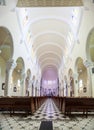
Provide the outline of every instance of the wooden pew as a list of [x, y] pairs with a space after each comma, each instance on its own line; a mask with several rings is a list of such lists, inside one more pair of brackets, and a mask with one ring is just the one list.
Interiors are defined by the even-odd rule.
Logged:
[[22, 111], [26, 113], [27, 114], [33, 114], [42, 104], [45, 100], [45, 97], [34, 97], [20, 96], [13, 96], [11, 97], [0, 97], [0, 110], [3, 111], [9, 111], [11, 116], [12, 115], [16, 112], [18, 113]]
[[76, 97], [78, 98], [71, 97], [73, 98], [69, 97], [64, 97], [63, 99], [62, 110], [65, 115], [67, 114], [71, 114], [73, 112], [82, 112], [85, 116], [86, 114], [86, 118], [88, 114], [88, 111], [93, 111], [94, 113], [94, 98], [90, 98]]
[[12, 111], [14, 115], [15, 111], [17, 112], [21, 112], [22, 111], [26, 112], [26, 114], [30, 114], [28, 113], [32, 114], [32, 107], [31, 103], [32, 105], [32, 101], [30, 97], [12, 97]]
[[12, 99], [9, 97], [0, 97], [0, 111], [9, 111], [10, 113], [11, 116], [12, 108]]
[[62, 102], [63, 98], [58, 96], [52, 96], [51, 98], [59, 109], [60, 110], [62, 110], [62, 105], [63, 103]]

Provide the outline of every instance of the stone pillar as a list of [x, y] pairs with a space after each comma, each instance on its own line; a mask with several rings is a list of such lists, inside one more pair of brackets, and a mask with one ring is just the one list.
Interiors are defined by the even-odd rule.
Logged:
[[84, 64], [87, 69], [87, 73], [88, 77], [87, 82], [87, 93], [88, 91], [87, 96], [91, 96], [89, 97], [94, 96], [93, 93], [94, 95], [94, 90], [93, 85], [94, 83], [92, 81], [93, 76], [92, 73], [92, 68], [94, 67], [94, 63], [92, 61], [86, 60], [85, 59]]
[[73, 76], [74, 80], [74, 97], [80, 96], [78, 94], [78, 74], [76, 72]]
[[26, 94], [26, 90], [25, 86], [26, 88], [25, 83], [25, 77], [26, 79], [24, 69], [21, 74], [21, 78], [22, 82], [21, 80], [21, 84], [20, 88], [21, 86], [20, 90], [21, 88], [20, 92], [20, 96], [25, 96]]
[[87, 96], [90, 96], [90, 98], [93, 94], [92, 85], [92, 77], [91, 70], [91, 66], [88, 66], [87, 71]]
[[11, 96], [11, 88], [10, 90], [11, 84], [11, 79], [13, 70], [16, 66], [16, 64], [13, 59], [9, 59], [11, 60], [7, 61], [6, 66], [6, 71], [5, 84], [4, 96]]
[[93, 73], [94, 65], [91, 70], [91, 76], [92, 88], [92, 96], [94, 99], [94, 71]]

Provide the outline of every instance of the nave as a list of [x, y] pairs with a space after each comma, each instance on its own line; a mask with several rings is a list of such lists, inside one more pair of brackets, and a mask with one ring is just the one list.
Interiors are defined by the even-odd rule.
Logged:
[[20, 115], [15, 115], [11, 116], [7, 113], [9, 112], [0, 112], [0, 130], [40, 130], [40, 126], [42, 121], [52, 121], [53, 129], [54, 130], [94, 130], [94, 119], [93, 115], [88, 115], [88, 118], [87, 118], [84, 116], [74, 115], [76, 116], [72, 115], [71, 117], [67, 116], [65, 117], [59, 110], [52, 99], [50, 98], [48, 99], [47, 99], [37, 111], [32, 115], [30, 115], [26, 117], [19, 114]]

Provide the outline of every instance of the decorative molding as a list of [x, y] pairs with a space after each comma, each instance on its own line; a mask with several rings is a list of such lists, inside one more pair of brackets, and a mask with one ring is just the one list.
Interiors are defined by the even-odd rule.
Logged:
[[18, 0], [17, 7], [56, 7], [69, 6], [83, 6], [83, 1], [81, 0]]

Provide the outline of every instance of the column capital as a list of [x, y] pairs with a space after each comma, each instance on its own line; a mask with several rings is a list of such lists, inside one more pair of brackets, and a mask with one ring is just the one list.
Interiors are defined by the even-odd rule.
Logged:
[[94, 66], [94, 63], [92, 61], [88, 60], [84, 60], [83, 64], [84, 64], [86, 68], [88, 68]]
[[16, 66], [17, 65], [15, 61], [13, 60], [15, 59], [9, 59], [6, 64], [6, 70], [9, 71], [10, 69], [14, 69]]

